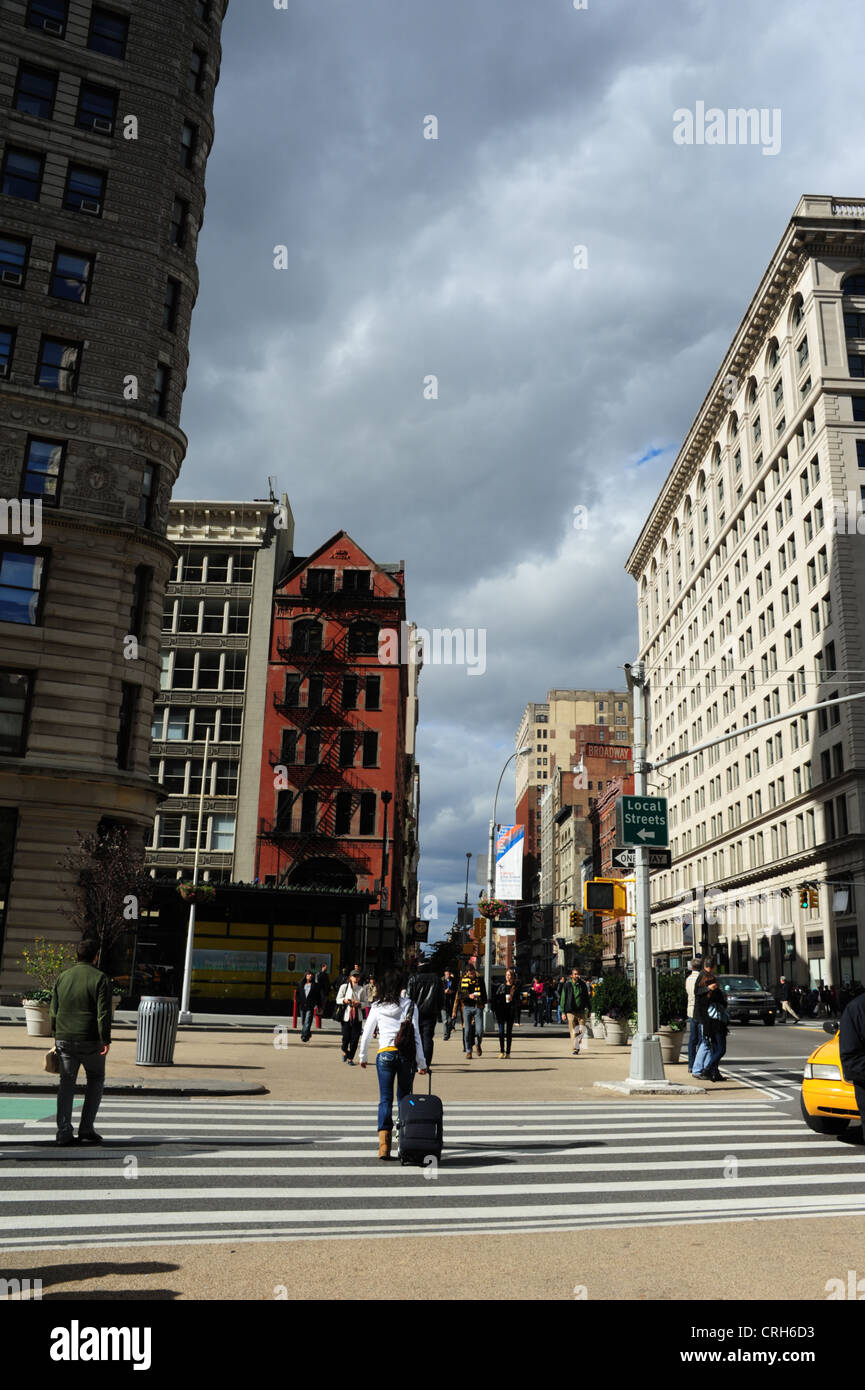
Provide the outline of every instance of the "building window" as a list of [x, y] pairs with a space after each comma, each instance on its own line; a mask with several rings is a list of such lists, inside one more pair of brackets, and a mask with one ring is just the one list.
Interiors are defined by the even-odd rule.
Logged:
[[0, 621], [29, 625], [39, 625], [41, 601], [44, 590], [45, 556], [28, 549], [4, 549], [0, 550]]
[[338, 792], [335, 799], [335, 819], [334, 832], [337, 836], [350, 835], [351, 831], [352, 809], [352, 792]]
[[301, 823], [300, 827], [301, 833], [315, 833], [317, 820], [317, 808], [318, 798], [315, 792], [305, 791], [302, 796], [301, 817]]
[[347, 675], [343, 677], [342, 688], [342, 707], [345, 711], [357, 708], [359, 685], [359, 678], [352, 675]]
[[168, 276], [163, 307], [162, 328], [172, 333], [175, 333], [180, 300], [181, 288], [180, 281]]
[[292, 630], [291, 648], [297, 653], [305, 655], [317, 655], [322, 649], [322, 626], [313, 619], [302, 619], [294, 622]]
[[0, 284], [5, 288], [15, 287], [20, 288], [24, 286], [29, 249], [29, 245], [27, 241], [0, 236]]
[[378, 747], [379, 735], [375, 732], [365, 732], [363, 735], [363, 767], [374, 767], [378, 765]]
[[183, 121], [180, 146], [180, 166], [186, 169], [192, 169], [194, 162], [198, 139], [198, 126], [191, 122]]
[[12, 808], [0, 808], [0, 947], [2, 947], [2, 932], [5, 925], [12, 871], [17, 825], [17, 810]]
[[116, 90], [88, 82], [81, 82], [76, 119], [76, 126], [85, 130], [107, 135], [113, 135], [115, 127], [118, 99], [118, 94]]
[[342, 592], [346, 593], [367, 594], [371, 592], [371, 575], [369, 571], [363, 570], [343, 570], [342, 583]]
[[373, 835], [375, 831], [377, 797], [375, 792], [361, 792], [360, 800], [359, 835]]
[[355, 733], [351, 731], [341, 731], [339, 739], [339, 765], [342, 767], [350, 767], [354, 766], [355, 754]]
[[123, 770], [129, 770], [132, 766], [132, 745], [139, 687], [130, 683], [123, 682], [117, 744], [117, 766]]
[[74, 392], [77, 388], [77, 384], [82, 344], [43, 336], [41, 342], [35, 378], [35, 384], [45, 389], [62, 392]]
[[28, 440], [21, 491], [23, 495], [41, 498], [45, 502], [56, 506], [59, 486], [65, 454], [65, 444], [60, 442], [34, 438]]
[[58, 77], [58, 72], [22, 63], [19, 67], [13, 101], [14, 110], [43, 119], [49, 120], [53, 117]]
[[366, 677], [365, 688], [365, 709], [372, 712], [381, 708], [380, 702], [381, 678], [377, 676]]
[[0, 182], [0, 191], [5, 195], [34, 202], [39, 200], [44, 166], [44, 156], [24, 149], [7, 147], [4, 157]]
[[61, 38], [65, 36], [66, 25], [68, 16], [68, 0], [30, 0], [27, 11], [26, 22], [27, 27], [43, 30], [54, 37]]
[[79, 303], [87, 303], [89, 298], [94, 262], [94, 256], [63, 249], [58, 247], [55, 254], [50, 283], [49, 294], [54, 297]]
[[1, 669], [0, 674], [0, 756], [23, 756], [26, 750], [26, 738], [32, 686], [32, 677], [30, 673]]
[[101, 216], [105, 200], [106, 176], [105, 171], [78, 165], [69, 165], [63, 203], [65, 209], [95, 216]]
[[129, 24], [128, 16], [100, 6], [94, 6], [92, 13], [87, 45], [90, 49], [121, 60], [125, 58]]
[[310, 595], [322, 595], [331, 594], [334, 589], [334, 570], [323, 568], [313, 568], [307, 572], [303, 586], [303, 592]]
[[169, 236], [169, 244], [182, 248], [186, 245], [188, 233], [189, 203], [181, 197], [175, 197], [173, 202]]
[[144, 630], [153, 571], [149, 566], [139, 565], [135, 570], [132, 598], [130, 610], [128, 633], [142, 641], [144, 636]]
[[147, 461], [143, 469], [141, 490], [138, 507], [137, 524], [142, 527], [150, 527], [152, 520], [154, 499], [156, 494], [157, 472], [157, 466]]
[[204, 50], [194, 47], [191, 55], [187, 77], [188, 90], [201, 94], [204, 84], [206, 65], [206, 54]]
[[195, 17], [201, 23], [206, 25], [210, 22], [211, 14], [211, 0], [195, 0]]
[[161, 363], [156, 366], [155, 383], [151, 403], [151, 413], [163, 418], [167, 415], [168, 399], [171, 381], [171, 368]]
[[16, 330], [10, 327], [0, 327], [0, 377], [8, 379], [11, 375], [11, 371], [15, 344]]
[[319, 730], [311, 729], [306, 731], [305, 740], [305, 765], [311, 765], [318, 764], [320, 760], [321, 734]]
[[349, 633], [349, 654], [353, 656], [358, 655], [377, 655], [379, 645], [379, 628], [376, 622], [362, 621], [352, 624]]

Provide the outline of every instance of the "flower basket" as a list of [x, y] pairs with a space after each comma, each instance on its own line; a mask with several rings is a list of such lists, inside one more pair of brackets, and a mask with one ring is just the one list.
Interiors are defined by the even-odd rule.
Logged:
[[178, 892], [183, 900], [196, 903], [212, 901], [215, 897], [216, 893], [215, 887], [208, 883], [201, 883], [183, 882], [178, 887]]
[[478, 905], [478, 911], [481, 916], [487, 919], [496, 920], [502, 916], [506, 911], [506, 904], [500, 900], [494, 899], [480, 898]]

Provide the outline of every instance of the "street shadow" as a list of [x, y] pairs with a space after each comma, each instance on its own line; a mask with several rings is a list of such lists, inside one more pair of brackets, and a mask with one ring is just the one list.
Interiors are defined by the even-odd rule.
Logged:
[[60, 1263], [52, 1265], [41, 1265], [38, 1274], [42, 1281], [43, 1290], [64, 1283], [94, 1279], [116, 1274], [127, 1275], [169, 1273], [181, 1269], [179, 1264], [162, 1261], [122, 1262], [110, 1261]]
[[67, 1301], [75, 1303], [91, 1301], [172, 1301], [181, 1298], [180, 1292], [166, 1289], [114, 1289], [110, 1290], [89, 1290], [67, 1291], [51, 1294], [43, 1294], [43, 1302], [56, 1302]]
[[841, 1143], [849, 1147], [860, 1147], [865, 1146], [865, 1139], [861, 1124], [855, 1123], [849, 1126], [846, 1132], [834, 1137]]
[[[600, 1140], [581, 1141], [571, 1140], [555, 1143], [532, 1141], [521, 1142], [508, 1140], [506, 1146], [508, 1150], [540, 1156], [559, 1153], [575, 1149], [602, 1149], [606, 1147], [606, 1141]], [[501, 1150], [502, 1144], [467, 1143], [465, 1147], [471, 1151], [488, 1149], [494, 1151]], [[448, 1151], [455, 1156], [459, 1156], [459, 1147], [455, 1146]], [[493, 1158], [489, 1161], [505, 1161]]]

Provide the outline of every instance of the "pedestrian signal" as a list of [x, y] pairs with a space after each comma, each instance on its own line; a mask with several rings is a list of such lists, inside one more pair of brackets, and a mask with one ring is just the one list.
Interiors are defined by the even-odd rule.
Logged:
[[596, 879], [586, 882], [584, 889], [585, 896], [584, 903], [586, 912], [595, 912], [609, 916], [624, 916], [628, 914], [626, 885], [615, 879]]

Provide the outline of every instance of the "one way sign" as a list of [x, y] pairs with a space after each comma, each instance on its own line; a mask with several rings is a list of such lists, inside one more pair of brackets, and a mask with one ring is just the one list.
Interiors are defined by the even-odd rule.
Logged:
[[[636, 867], [636, 852], [635, 848], [618, 847], [613, 850], [612, 862], [613, 868], [628, 869]], [[671, 867], [671, 851], [663, 849], [649, 849], [649, 868], [653, 870], [658, 869], [667, 869]]]

